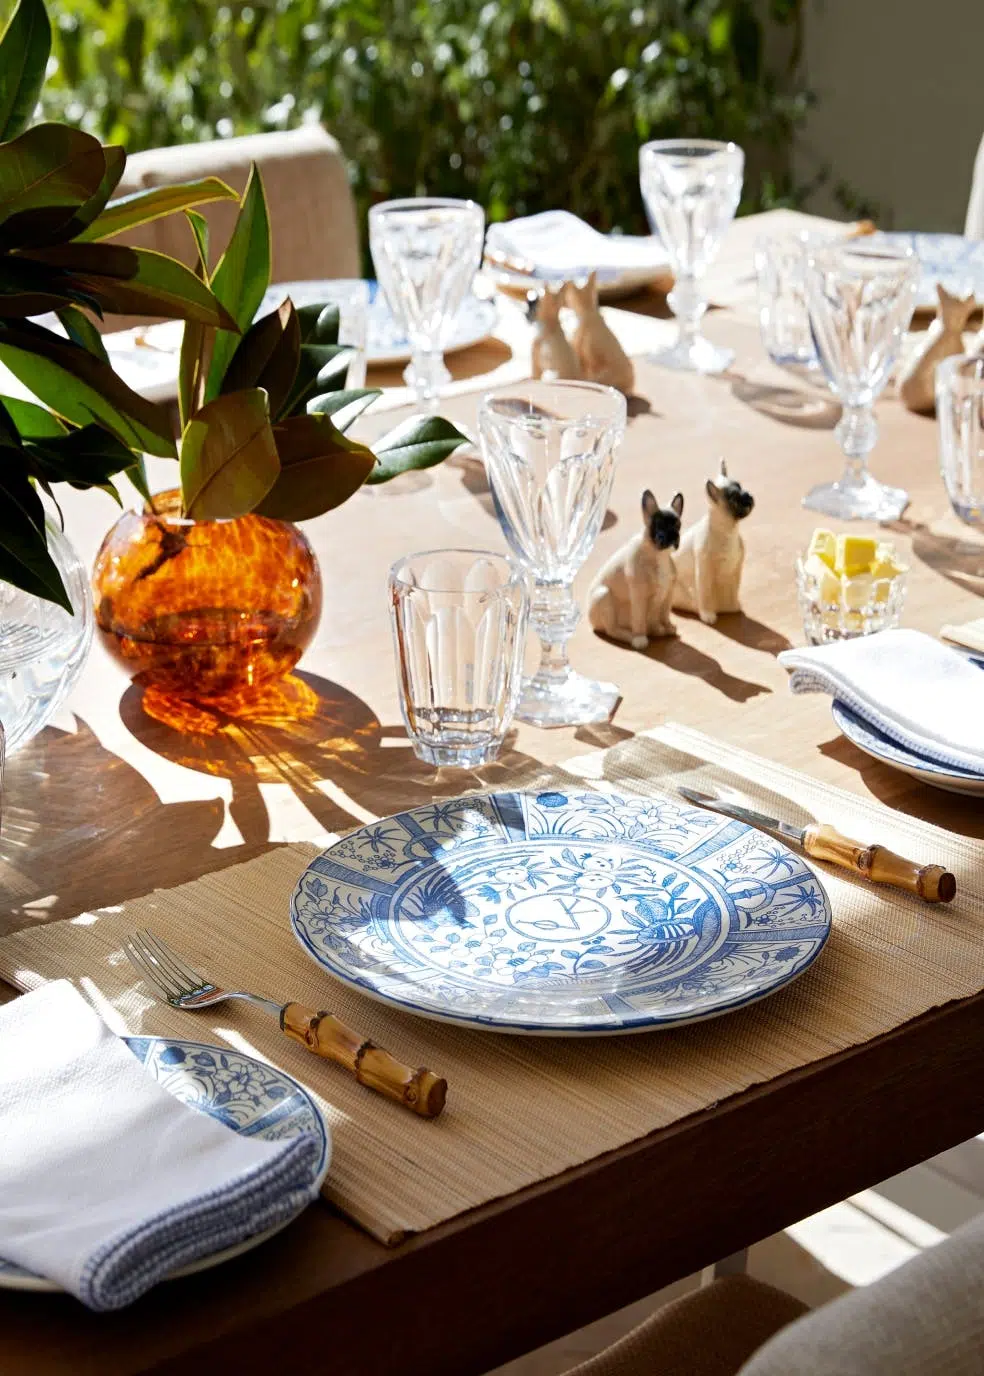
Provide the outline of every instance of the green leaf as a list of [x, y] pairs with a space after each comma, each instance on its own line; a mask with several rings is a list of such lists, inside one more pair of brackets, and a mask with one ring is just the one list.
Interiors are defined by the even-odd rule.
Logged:
[[254, 510], [257, 514], [277, 519], [293, 521], [311, 519], [344, 503], [366, 480], [376, 461], [371, 450], [344, 437], [327, 415], [294, 416], [273, 426], [280, 466], [280, 473], [268, 494]]
[[204, 406], [187, 424], [182, 437], [180, 463], [184, 514], [195, 519], [214, 519], [238, 517], [255, 509], [272, 487], [279, 473], [279, 464], [266, 393], [258, 388], [218, 398]]
[[222, 385], [222, 394], [243, 390], [250, 387], [262, 387], [268, 394], [271, 417], [278, 418], [290, 394], [298, 371], [300, 352], [300, 335], [296, 312], [292, 302], [287, 298], [280, 308], [253, 324], [242, 338], [225, 374]]
[[98, 311], [98, 303], [62, 269], [0, 251], [0, 318], [23, 318], [58, 309], [73, 302]]
[[301, 307], [297, 311], [301, 334], [301, 344], [337, 345], [340, 317], [337, 305], [329, 303], [321, 305], [314, 304]]
[[373, 445], [378, 462], [366, 482], [370, 484], [384, 483], [409, 470], [424, 469], [437, 465], [467, 440], [451, 423], [440, 417], [416, 417], [411, 417]]
[[117, 145], [103, 145], [103, 151], [106, 163], [106, 170], [97, 190], [79, 209], [72, 217], [66, 229], [65, 238], [76, 238], [78, 234], [91, 224], [103, 210], [122, 176], [125, 167], [126, 155], [124, 148]]
[[[254, 163], [250, 173], [239, 214], [230, 241], [211, 278], [211, 289], [241, 330], [245, 330], [252, 322], [269, 284], [271, 267], [269, 218], [260, 174]], [[237, 346], [236, 335], [223, 329], [216, 335], [206, 383], [205, 401], [218, 397], [226, 369]]]
[[123, 472], [130, 481], [139, 494], [147, 503], [152, 505], [152, 498], [149, 488], [145, 464], [143, 456], [137, 456], [132, 464]]
[[167, 411], [132, 391], [110, 367], [79, 346], [27, 321], [16, 326], [8, 324], [0, 330], [0, 358], [20, 381], [59, 416], [80, 426], [96, 419], [133, 449], [173, 458], [175, 449]]
[[353, 351], [349, 347], [334, 345], [308, 344], [302, 346], [295, 379], [284, 409], [285, 413], [290, 415], [303, 414], [308, 400], [314, 396], [343, 389]]
[[0, 451], [0, 578], [36, 596], [56, 603], [71, 613], [72, 607], [61, 577], [47, 549], [43, 506], [25, 471], [20, 451]]
[[22, 438], [43, 438], [56, 437], [67, 433], [67, 427], [48, 409], [29, 401], [0, 394], [0, 402], [13, 422]]
[[316, 396], [307, 403], [307, 414], [329, 414], [338, 429], [344, 431], [382, 394], [382, 389], [347, 389]]
[[110, 363], [109, 357], [104, 345], [99, 331], [88, 317], [76, 307], [68, 306], [58, 310], [57, 315], [69, 338], [75, 343], [106, 363]]
[[[99, 141], [78, 130], [62, 125], [47, 123], [34, 126], [10, 142], [0, 144], [0, 240], [6, 245], [28, 242], [35, 245], [51, 242], [66, 232], [74, 214], [98, 192], [107, 171], [106, 157]], [[24, 212], [45, 212], [28, 220]]]
[[66, 482], [78, 488], [105, 487], [111, 477], [133, 466], [134, 456], [130, 449], [101, 425], [90, 424], [55, 437], [27, 440], [25, 447], [32, 473], [50, 482]]
[[96, 220], [78, 237], [79, 241], [106, 240], [124, 231], [193, 206], [223, 199], [238, 199], [236, 193], [218, 178], [208, 177], [198, 181], [172, 186], [156, 187], [137, 192], [109, 203]]
[[10, 449], [22, 449], [22, 439], [13, 418], [0, 401], [0, 447]]
[[24, 250], [16, 259], [58, 267], [68, 272], [70, 280], [97, 302], [102, 310], [113, 313], [156, 315], [197, 320], [201, 323], [236, 330], [236, 324], [208, 288], [194, 272], [176, 260], [156, 251], [112, 245], [71, 243], [34, 251]]
[[10, 141], [24, 130], [33, 116], [44, 81], [51, 44], [51, 29], [43, 0], [20, 0], [0, 38], [0, 141]]
[[208, 222], [204, 216], [192, 209], [186, 209], [185, 214], [194, 238], [199, 260], [199, 268], [198, 275], [207, 282], [209, 273], [209, 257], [210, 235]]

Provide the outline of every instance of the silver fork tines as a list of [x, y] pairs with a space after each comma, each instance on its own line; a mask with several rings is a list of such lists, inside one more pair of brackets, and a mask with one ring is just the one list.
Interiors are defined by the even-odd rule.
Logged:
[[135, 932], [124, 940], [124, 950], [131, 964], [155, 991], [162, 1000], [174, 1007], [192, 1011], [206, 1007], [226, 999], [243, 999], [257, 1004], [279, 1019], [282, 1006], [267, 998], [244, 991], [228, 990], [212, 983], [200, 972], [186, 962], [148, 929]]

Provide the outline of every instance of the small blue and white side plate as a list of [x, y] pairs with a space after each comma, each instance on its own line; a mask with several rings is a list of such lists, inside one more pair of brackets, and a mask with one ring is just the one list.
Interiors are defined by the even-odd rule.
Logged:
[[904, 243], [911, 247], [919, 261], [921, 269], [921, 278], [917, 291], [916, 304], [919, 308], [935, 310], [938, 306], [937, 283], [941, 283], [950, 293], [963, 297], [973, 294], [980, 300], [984, 297], [984, 242], [969, 239], [957, 234], [898, 231], [894, 232], [881, 232], [866, 241], [871, 244], [884, 243]]
[[420, 1015], [472, 1028], [519, 1034], [586, 1036], [638, 1032], [704, 1020], [750, 1004], [791, 982], [817, 958], [830, 932], [831, 914], [825, 890], [803, 859], [784, 845], [747, 825], [671, 800], [569, 790], [503, 793], [441, 800], [366, 826], [315, 858], [299, 881], [291, 903], [292, 927], [303, 948], [328, 972], [361, 992]]
[[866, 754], [927, 784], [945, 791], [970, 796], [984, 797], [984, 775], [938, 763], [912, 751], [887, 736], [861, 717], [843, 702], [833, 699], [831, 706], [833, 720], [842, 734]]
[[[180, 1101], [215, 1118], [238, 1133], [271, 1141], [308, 1133], [317, 1136], [322, 1148], [317, 1170], [318, 1179], [323, 1179], [331, 1160], [331, 1142], [324, 1119], [310, 1095], [287, 1074], [237, 1051], [197, 1042], [148, 1037], [128, 1037], [123, 1040], [153, 1078]], [[286, 1222], [200, 1259], [174, 1272], [171, 1279], [210, 1268], [254, 1248], [286, 1226]], [[0, 1258], [0, 1289], [60, 1292], [61, 1286]]]

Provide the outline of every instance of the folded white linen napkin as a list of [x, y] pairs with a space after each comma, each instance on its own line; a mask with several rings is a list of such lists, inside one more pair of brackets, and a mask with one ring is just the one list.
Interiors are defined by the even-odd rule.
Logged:
[[959, 654], [928, 635], [909, 629], [893, 629], [869, 636], [781, 652], [779, 662], [792, 672], [790, 684], [793, 693], [826, 692], [840, 700], [892, 740], [934, 762], [984, 773], [984, 673]]
[[173, 1270], [294, 1217], [318, 1194], [321, 1144], [311, 1133], [272, 1143], [245, 1137], [181, 1102], [157, 1084], [69, 981], [58, 979], [0, 1008], [0, 1257], [57, 1282], [92, 1309], [109, 1310], [126, 1305]]
[[610, 280], [623, 272], [651, 268], [655, 272], [668, 266], [668, 258], [658, 239], [646, 236], [604, 235], [568, 211], [556, 210], [490, 225], [486, 241], [489, 248], [529, 265], [531, 276], [544, 279], [576, 278], [596, 270], [600, 281]]

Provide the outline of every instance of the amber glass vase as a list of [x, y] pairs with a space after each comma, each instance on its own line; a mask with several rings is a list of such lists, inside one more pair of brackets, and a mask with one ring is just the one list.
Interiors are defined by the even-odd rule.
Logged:
[[140, 684], [173, 696], [208, 701], [250, 690], [290, 672], [316, 631], [321, 609], [321, 578], [315, 555], [303, 533], [292, 524], [251, 515], [227, 521], [194, 521], [181, 518], [177, 492], [154, 497], [155, 511], [126, 512], [106, 535], [96, 559], [93, 576], [96, 623], [104, 642]]

